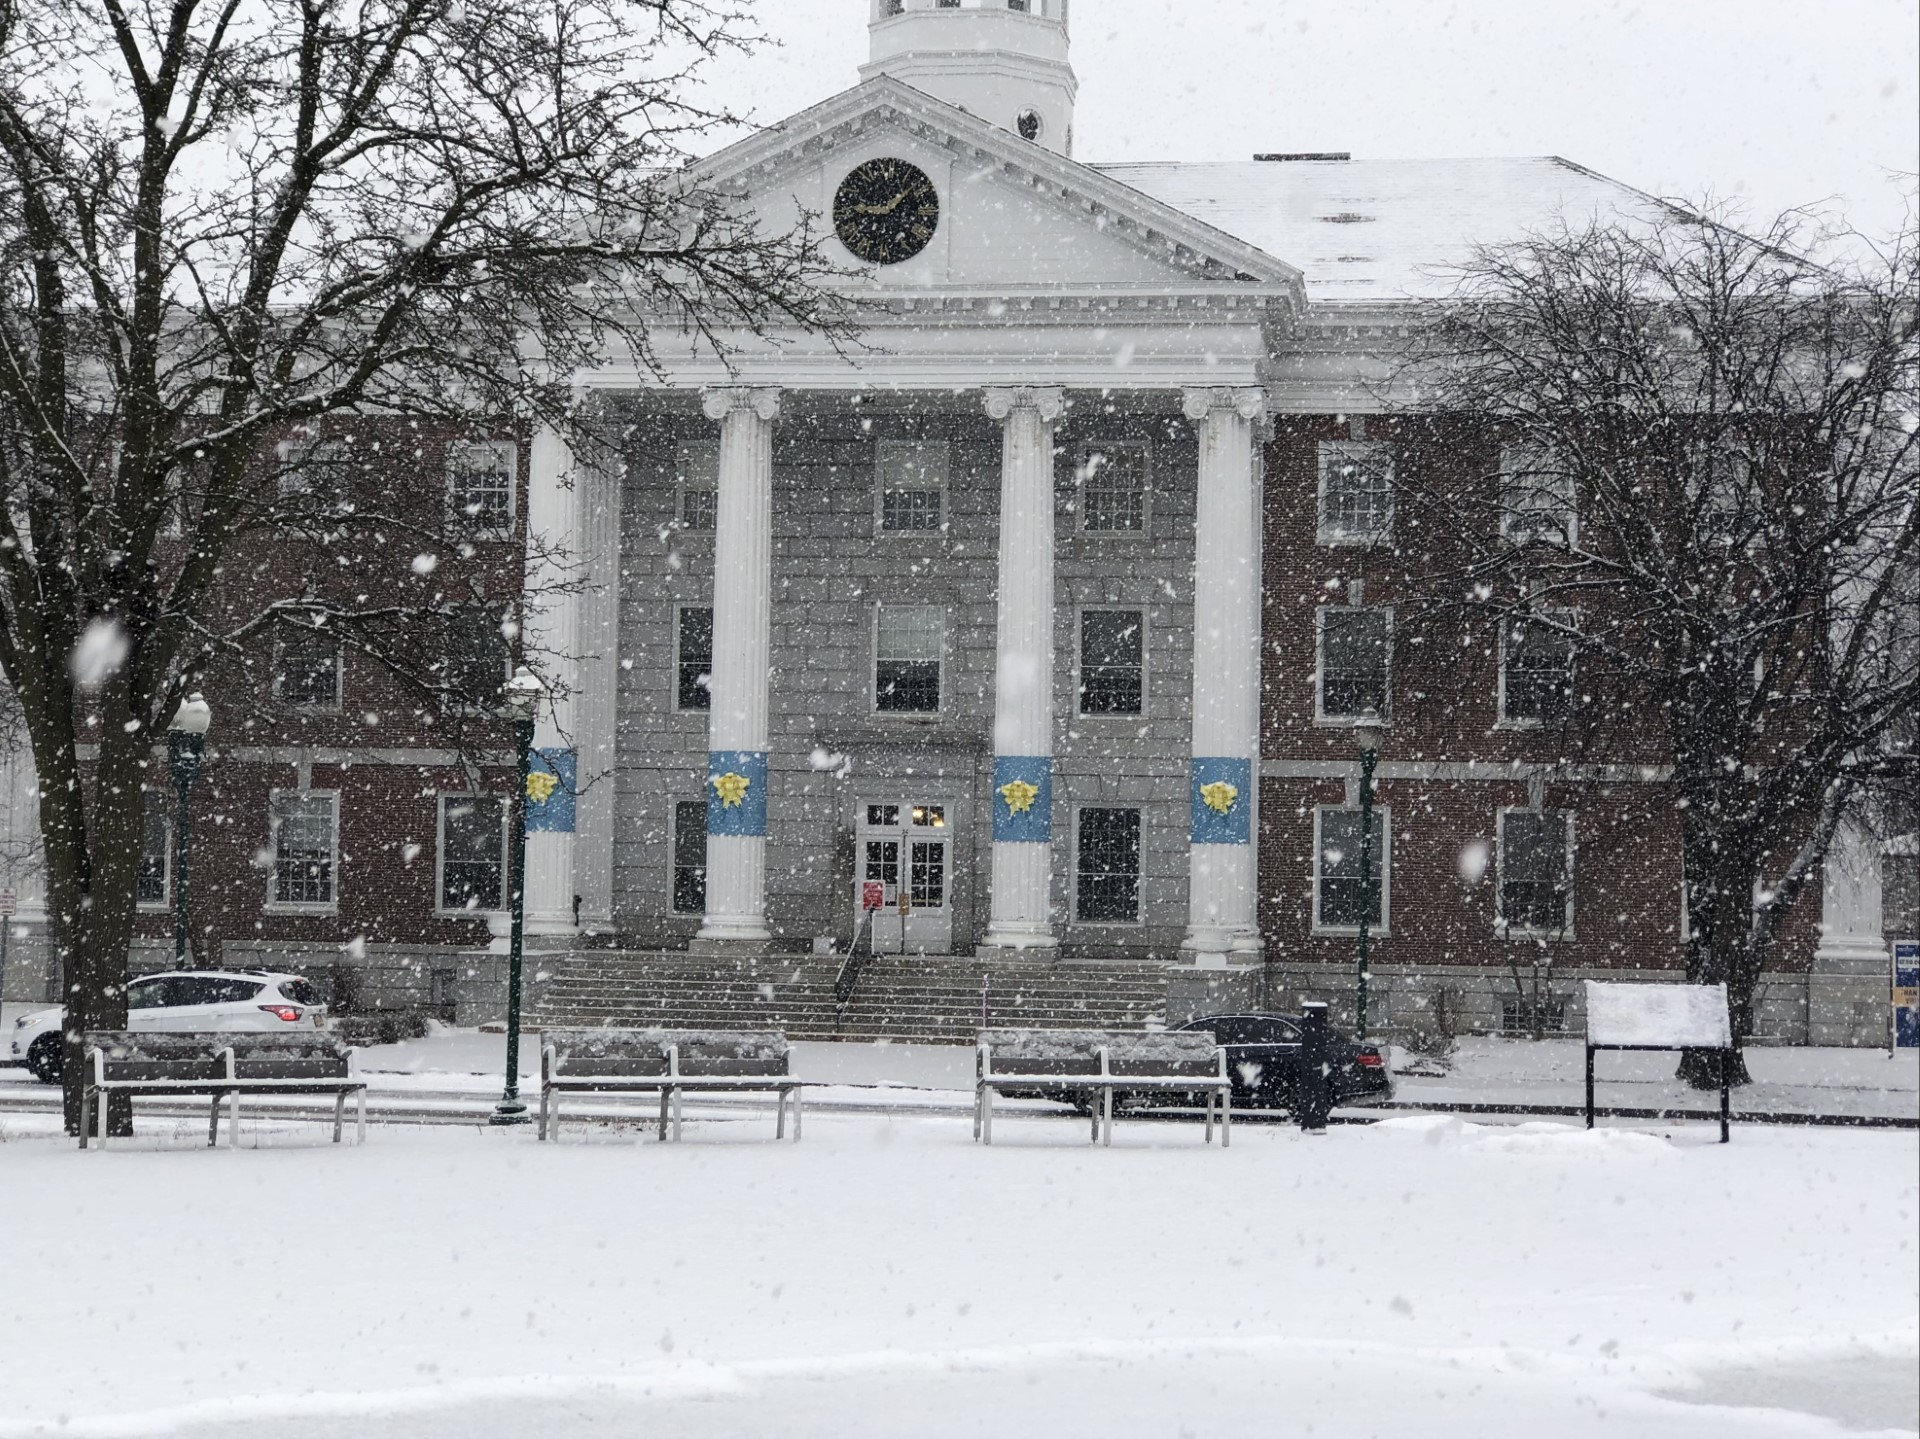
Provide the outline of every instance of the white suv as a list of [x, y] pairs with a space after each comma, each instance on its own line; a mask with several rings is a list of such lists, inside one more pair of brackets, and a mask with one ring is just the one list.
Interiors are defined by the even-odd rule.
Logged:
[[[130, 981], [127, 991], [130, 1030], [177, 1031], [265, 1031], [310, 1030], [323, 1028], [327, 1012], [311, 982], [296, 975], [259, 971], [169, 971]], [[61, 1070], [63, 1009], [55, 1007], [29, 1013], [16, 1020], [11, 1037], [11, 1059], [46, 1084], [59, 1081]]]

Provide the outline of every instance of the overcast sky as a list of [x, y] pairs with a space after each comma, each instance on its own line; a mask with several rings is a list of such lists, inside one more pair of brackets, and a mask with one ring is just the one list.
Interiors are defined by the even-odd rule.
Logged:
[[[1905, 207], [1891, 173], [1920, 171], [1920, 0], [1343, 0], [1072, 0], [1072, 56], [1077, 74], [1076, 158], [1091, 161], [1248, 158], [1257, 151], [1351, 150], [1357, 158], [1558, 154], [1643, 189], [1696, 199], [1710, 192], [1743, 201], [1757, 214], [1837, 199], [1861, 228], [1882, 233], [1896, 226]], [[725, 92], [762, 120], [776, 120], [853, 84], [866, 57], [868, 0], [757, 0], [760, 24], [783, 48], [727, 66]]]

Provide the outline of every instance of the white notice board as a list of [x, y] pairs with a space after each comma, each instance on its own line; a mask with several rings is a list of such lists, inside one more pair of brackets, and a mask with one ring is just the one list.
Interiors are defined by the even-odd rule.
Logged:
[[1586, 981], [1587, 1041], [1589, 1045], [1722, 1048], [1732, 1045], [1726, 985], [1664, 984]]

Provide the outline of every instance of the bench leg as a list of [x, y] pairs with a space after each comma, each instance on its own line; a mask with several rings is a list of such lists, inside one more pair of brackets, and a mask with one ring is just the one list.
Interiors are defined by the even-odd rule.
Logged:
[[343, 1090], [336, 1094], [336, 1104], [332, 1140], [335, 1145], [342, 1142], [344, 1122], [344, 1114], [347, 1092]]
[[787, 1092], [784, 1088], [776, 1091], [776, 1140], [784, 1138], [787, 1097]]
[[669, 1091], [664, 1085], [660, 1092], [659, 1127], [659, 1140], [663, 1142], [667, 1139], [669, 1114]]
[[234, 1090], [229, 1097], [229, 1148], [237, 1148], [239, 1143], [239, 1092]]
[[1204, 1117], [1204, 1141], [1209, 1144], [1212, 1142], [1215, 1113], [1217, 1102], [1217, 1091], [1209, 1090], [1205, 1094]]
[[89, 1147], [89, 1139], [92, 1126], [92, 1110], [94, 1102], [94, 1089], [89, 1085], [83, 1087], [81, 1110], [80, 1116], [79, 1147], [83, 1150]]
[[1102, 1092], [1102, 1103], [1101, 1110], [1103, 1135], [1101, 1141], [1104, 1147], [1110, 1147], [1113, 1124], [1113, 1105], [1114, 1099], [1112, 1086], [1108, 1085]]
[[212, 1096], [210, 1103], [210, 1121], [208, 1147], [216, 1147], [218, 1142], [219, 1110], [222, 1097], [217, 1093]]
[[673, 1138], [676, 1143], [682, 1139], [683, 1103], [683, 1095], [680, 1087], [675, 1087], [672, 1092], [672, 1120]]
[[547, 1086], [543, 1084], [541, 1090], [537, 1127], [537, 1140], [542, 1141], [547, 1140], [549, 1135], [549, 1121], [550, 1091]]
[[992, 1141], [992, 1125], [994, 1090], [990, 1085], [981, 1090], [981, 1135], [983, 1143], [990, 1146]]

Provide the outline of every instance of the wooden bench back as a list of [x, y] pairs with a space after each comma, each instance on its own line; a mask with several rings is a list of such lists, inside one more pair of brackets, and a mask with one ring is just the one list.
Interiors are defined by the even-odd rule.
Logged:
[[318, 1032], [297, 1033], [235, 1033], [218, 1036], [224, 1047], [231, 1047], [234, 1057], [234, 1077], [243, 1080], [345, 1079], [351, 1072], [351, 1050], [332, 1035]]
[[1162, 1033], [1044, 1030], [993, 1030], [980, 1032], [979, 1043], [987, 1049], [993, 1075], [1015, 1077], [1022, 1075], [1083, 1076], [1101, 1074], [1100, 1050], [1108, 1051], [1108, 1072], [1114, 1075], [1206, 1078], [1219, 1074], [1218, 1044], [1211, 1035], [1196, 1033]]
[[88, 1053], [97, 1050], [102, 1054], [104, 1078], [118, 1082], [159, 1080], [182, 1081], [208, 1081], [226, 1078], [225, 1060], [226, 1036], [201, 1033], [157, 1033], [122, 1031], [88, 1031], [83, 1042]]
[[556, 1074], [579, 1078], [656, 1077], [668, 1074], [668, 1050], [677, 1049], [678, 1073], [685, 1077], [776, 1077], [790, 1074], [790, 1048], [783, 1034], [773, 1032], [684, 1031], [659, 1029], [595, 1029], [587, 1030], [549, 1030], [543, 1034], [541, 1047], [554, 1049]]

